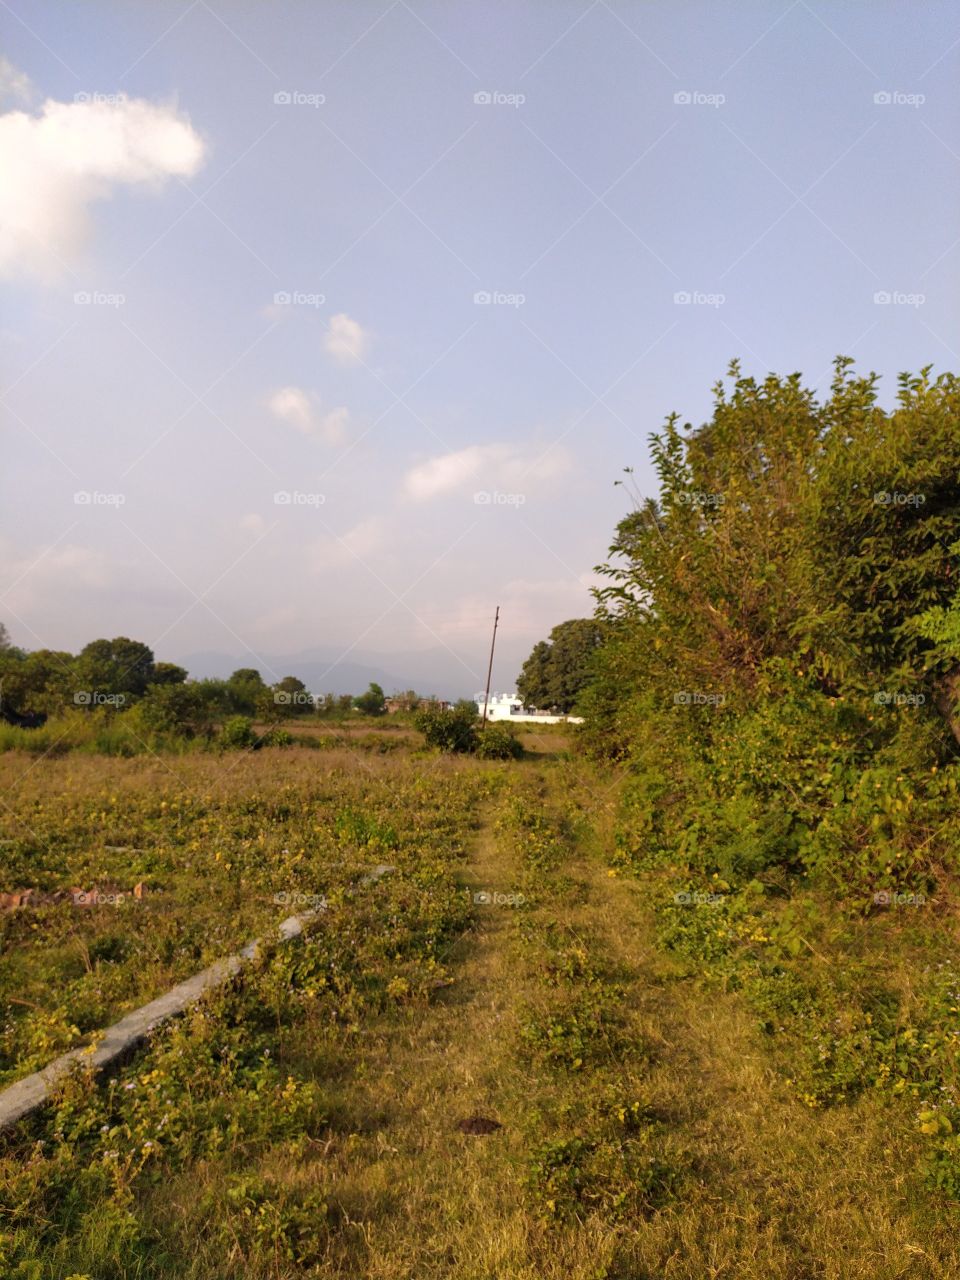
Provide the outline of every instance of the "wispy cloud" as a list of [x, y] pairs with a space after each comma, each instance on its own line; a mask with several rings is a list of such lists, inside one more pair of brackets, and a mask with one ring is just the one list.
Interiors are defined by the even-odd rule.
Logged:
[[539, 450], [508, 443], [493, 443], [485, 445], [476, 445], [433, 457], [412, 467], [404, 476], [404, 490], [407, 496], [415, 501], [424, 501], [440, 496], [465, 490], [500, 486], [520, 489], [568, 472], [573, 463], [567, 450], [555, 447], [538, 462]]
[[[156, 187], [169, 177], [188, 177], [200, 167], [204, 157], [204, 143], [185, 116], [173, 108], [117, 94], [67, 103], [47, 99], [37, 115], [16, 109], [0, 115], [0, 171], [5, 175], [0, 190], [0, 276], [30, 275], [53, 279], [75, 260], [91, 234], [90, 205], [110, 197], [119, 186], [135, 184]], [[8, 91], [27, 92], [29, 83], [5, 63], [0, 78]]]
[[267, 403], [270, 411], [276, 418], [292, 426], [303, 434], [316, 437], [331, 445], [341, 444], [346, 437], [346, 430], [349, 419], [349, 411], [343, 406], [322, 413], [316, 396], [297, 386], [289, 386], [278, 389], [270, 396]]
[[345, 364], [357, 363], [362, 360], [369, 346], [369, 334], [361, 324], [344, 313], [338, 313], [331, 318], [324, 340], [325, 349], [338, 363]]

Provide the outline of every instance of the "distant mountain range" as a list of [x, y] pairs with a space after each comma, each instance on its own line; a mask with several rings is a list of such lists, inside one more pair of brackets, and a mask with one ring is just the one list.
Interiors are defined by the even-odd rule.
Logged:
[[[314, 650], [279, 656], [267, 653], [257, 656], [249, 653], [233, 654], [205, 650], [174, 659], [194, 678], [226, 677], [240, 667], [256, 667], [268, 684], [288, 675], [300, 678], [312, 693], [359, 694], [372, 682], [380, 684], [386, 693], [411, 688], [424, 695], [433, 694], [446, 699], [474, 696], [485, 684], [487, 655], [480, 640], [476, 652], [459, 655], [442, 647], [423, 650], [387, 654], [354, 650], [341, 659], [337, 654]], [[493, 676], [496, 689], [513, 688], [519, 664], [506, 658], [502, 662], [498, 659]]]

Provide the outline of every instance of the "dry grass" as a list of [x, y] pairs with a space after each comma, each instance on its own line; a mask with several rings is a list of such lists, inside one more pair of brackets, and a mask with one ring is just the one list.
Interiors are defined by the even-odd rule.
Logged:
[[[478, 908], [475, 925], [454, 943], [446, 967], [455, 980], [427, 1004], [400, 1005], [368, 1019], [353, 1037], [319, 1043], [298, 1066], [327, 1089], [329, 1131], [304, 1149], [271, 1148], [252, 1167], [294, 1203], [321, 1195], [330, 1208], [331, 1228], [323, 1262], [309, 1269], [281, 1257], [261, 1261], [212, 1255], [202, 1237], [196, 1206], [224, 1177], [218, 1165], [198, 1165], [145, 1195], [138, 1211], [163, 1235], [180, 1268], [161, 1263], [137, 1275], [191, 1277], [365, 1277], [375, 1280], [765, 1280], [939, 1280], [960, 1274], [956, 1207], [938, 1201], [918, 1183], [911, 1104], [872, 1094], [845, 1108], [811, 1112], [790, 1093], [736, 995], [705, 992], [654, 949], [647, 906], [637, 885], [610, 875], [605, 864], [612, 796], [609, 783], [552, 757], [563, 738], [551, 733], [540, 758], [507, 768], [468, 761], [404, 760], [350, 751], [261, 753], [227, 762], [198, 758], [170, 766], [187, 772], [190, 788], [251, 790], [307, 782], [318, 771], [369, 769], [381, 781], [398, 768], [483, 772], [545, 795], [547, 808], [584, 819], [563, 866], [526, 881], [515, 849], [494, 832], [492, 806], [474, 837], [463, 885], [507, 894], [522, 885], [530, 900], [522, 912], [505, 905]], [[679, 1173], [675, 1190], [655, 1207], [618, 1216], [587, 1206], [567, 1221], [552, 1219], [528, 1189], [532, 1150], [582, 1113], [593, 1092], [613, 1078], [643, 1089], [664, 1155]], [[590, 962], [624, 986], [619, 1011], [625, 1043], [646, 1046], [645, 1055], [614, 1055], [598, 1072], [550, 1070], [519, 1051], [519, 1027], [554, 998], [540, 949], [529, 940], [550, 923], [584, 942]], [[104, 788], [171, 786], [163, 761], [53, 761], [21, 784], [38, 791], [75, 784], [94, 768]], [[474, 1114], [495, 1118], [503, 1127], [485, 1137], [461, 1133], [456, 1122]]]

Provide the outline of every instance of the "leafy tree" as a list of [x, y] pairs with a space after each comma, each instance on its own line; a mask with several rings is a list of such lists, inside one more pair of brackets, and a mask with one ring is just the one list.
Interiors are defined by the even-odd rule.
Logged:
[[48, 716], [56, 714], [75, 704], [74, 697], [78, 687], [73, 668], [74, 658], [70, 653], [47, 650], [39, 650], [26, 654], [12, 647], [0, 654], [0, 716], [9, 722], [29, 727], [42, 723]]
[[879, 407], [876, 376], [855, 377], [841, 358], [827, 399], [822, 403], [793, 375], [756, 381], [731, 368], [732, 387], [718, 384], [712, 420], [696, 430], [672, 416], [651, 441], [660, 494], [641, 499], [618, 526], [597, 603], [603, 641], [584, 700], [587, 745], [595, 752], [622, 756], [634, 767], [625, 797], [625, 848], [733, 876], [753, 874], [771, 862], [872, 882], [917, 859], [946, 859], [951, 826], [937, 767], [957, 756], [960, 655], [953, 613], [960, 567], [960, 383], [954, 376], [902, 375], [894, 409]]
[[208, 681], [189, 681], [185, 683], [152, 685], [138, 704], [139, 717], [146, 728], [152, 732], [163, 735], [181, 735], [187, 737], [211, 737], [223, 712], [223, 700], [215, 686], [224, 682]]
[[273, 700], [282, 719], [310, 713], [313, 709], [311, 696], [304, 682], [295, 676], [285, 676], [272, 687]]
[[255, 715], [262, 699], [266, 686], [259, 672], [252, 668], [242, 668], [233, 672], [227, 681], [232, 705], [238, 713], [250, 716]]
[[354, 701], [354, 707], [365, 715], [378, 716], [385, 714], [386, 709], [384, 691], [378, 683], [371, 682], [366, 692], [358, 696]]
[[538, 708], [547, 708], [551, 706], [553, 698], [551, 655], [551, 646], [549, 642], [541, 640], [536, 643], [530, 655], [524, 663], [517, 681], [517, 692], [525, 705]]
[[559, 624], [551, 630], [549, 642], [542, 641], [537, 644], [525, 664], [517, 683], [518, 692], [525, 704], [566, 714], [575, 708], [579, 695], [591, 678], [594, 657], [601, 638], [600, 627], [595, 619], [576, 619]]
[[150, 681], [150, 685], [182, 683], [188, 679], [188, 673], [186, 669], [178, 665], [167, 662], [157, 662], [154, 666]]
[[152, 681], [154, 672], [154, 654], [147, 644], [124, 637], [117, 637], [111, 640], [101, 639], [90, 642], [78, 655], [75, 666], [78, 688], [92, 693], [123, 694], [129, 699], [140, 697]]

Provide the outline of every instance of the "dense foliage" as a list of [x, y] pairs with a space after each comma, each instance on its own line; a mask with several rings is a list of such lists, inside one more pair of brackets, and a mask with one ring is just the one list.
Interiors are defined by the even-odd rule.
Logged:
[[516, 759], [523, 755], [523, 747], [510, 726], [501, 724], [482, 724], [476, 704], [469, 700], [461, 700], [451, 707], [427, 706], [416, 713], [414, 723], [423, 734], [427, 745], [446, 753], [474, 754], [483, 759]]
[[601, 639], [601, 629], [595, 619], [575, 619], [557, 625], [550, 633], [549, 641], [539, 641], [524, 664], [517, 682], [517, 690], [526, 705], [567, 715], [575, 709], [580, 694], [591, 678], [593, 657]]
[[[960, 538], [960, 382], [952, 375], [901, 376], [895, 408], [879, 407], [876, 376], [856, 377], [840, 358], [829, 397], [821, 404], [796, 375], [757, 382], [731, 369], [732, 387], [718, 383], [712, 420], [696, 431], [672, 418], [651, 440], [660, 496], [641, 500], [617, 528], [598, 612], [606, 640], [598, 656], [599, 675], [586, 694], [585, 742], [594, 753], [622, 759], [628, 770], [619, 840], [624, 865], [672, 874], [677, 895], [661, 912], [663, 938], [709, 970], [743, 983], [757, 1009], [786, 1036], [802, 1025], [816, 1070], [794, 1076], [805, 1100], [816, 1106], [882, 1080], [925, 1094], [955, 1076], [955, 1042], [932, 991], [923, 998], [940, 1009], [942, 1022], [904, 1006], [838, 967], [815, 978], [807, 971], [816, 937], [834, 915], [872, 916], [893, 906], [915, 912], [956, 874], [958, 758], [956, 700], [960, 677], [957, 543]], [[896, 1028], [912, 1020], [946, 1055], [921, 1069], [896, 1060]], [[949, 1087], [936, 1104], [960, 1117], [960, 1099]], [[837, 1032], [840, 1009], [850, 1029]]]

